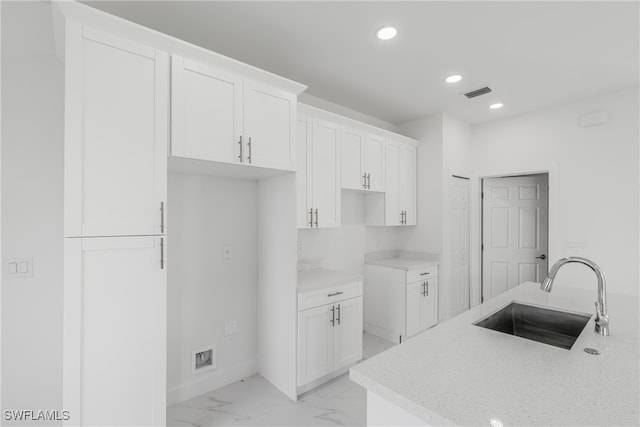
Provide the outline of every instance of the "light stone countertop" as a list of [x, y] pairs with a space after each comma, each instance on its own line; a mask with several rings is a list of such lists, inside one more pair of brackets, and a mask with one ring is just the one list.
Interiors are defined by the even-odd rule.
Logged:
[[407, 271], [410, 270], [428, 267], [433, 266], [438, 264], [438, 260], [422, 260], [418, 259], [398, 258], [389, 258], [383, 259], [374, 260], [366, 262], [367, 265], [373, 265], [403, 270]]
[[[539, 284], [528, 282], [488, 301], [352, 368], [349, 378], [368, 390], [424, 420], [426, 425], [490, 425], [499, 421], [503, 426], [639, 425], [639, 306], [637, 297], [608, 294], [608, 312], [611, 323], [611, 337], [602, 337], [594, 332], [593, 316], [571, 349], [567, 350], [476, 326], [471, 324], [513, 301], [560, 308], [594, 315], [597, 291], [577, 290], [557, 282], [551, 293], [540, 291]], [[582, 350], [586, 347], [596, 348], [602, 355], [590, 355]]]
[[322, 268], [313, 268], [308, 270], [302, 270], [298, 271], [298, 292], [306, 292], [312, 290], [325, 288], [334, 286], [338, 286], [349, 283], [363, 280], [363, 276], [359, 274], [349, 273]]

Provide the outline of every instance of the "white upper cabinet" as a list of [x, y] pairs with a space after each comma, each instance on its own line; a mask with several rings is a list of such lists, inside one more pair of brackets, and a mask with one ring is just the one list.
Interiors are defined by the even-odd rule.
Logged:
[[417, 178], [416, 167], [417, 157], [417, 147], [407, 144], [402, 144], [400, 148], [399, 167], [398, 171], [399, 197], [399, 210], [404, 213], [402, 225], [417, 225], [416, 201], [417, 197]]
[[409, 142], [402, 142], [387, 138], [386, 145], [386, 174], [386, 190], [384, 194], [384, 204], [378, 194], [367, 195], [366, 205], [367, 203], [366, 225], [383, 225], [387, 226], [408, 225], [416, 225], [416, 178], [416, 163], [417, 147]]
[[364, 172], [367, 176], [367, 184], [366, 189], [372, 191], [385, 192], [385, 138], [378, 135], [369, 134], [366, 136], [363, 155], [364, 161]]
[[297, 134], [298, 145], [297, 149], [298, 153], [297, 187], [298, 191], [298, 228], [312, 228], [335, 227], [340, 226], [340, 139], [339, 126], [332, 122], [299, 114]]
[[181, 157], [225, 163], [249, 165], [282, 170], [295, 170], [295, 149], [296, 95], [243, 77], [235, 73], [187, 59], [177, 55], [172, 55], [172, 74], [171, 79], [172, 101], [172, 135], [171, 156]]
[[372, 191], [384, 192], [385, 188], [385, 167], [384, 163], [385, 153], [385, 138], [377, 135], [367, 133], [357, 129], [343, 127], [341, 135], [342, 142], [341, 155], [342, 162], [341, 171], [341, 186], [345, 189]]
[[295, 170], [295, 131], [297, 111], [297, 97], [293, 94], [252, 81], [244, 80], [244, 124], [245, 162], [251, 165], [269, 168], [287, 170]]
[[166, 201], [167, 169], [169, 65], [167, 53], [153, 48], [70, 22], [67, 26], [66, 46], [65, 163], [65, 237], [150, 235], [164, 232], [164, 205]]
[[236, 75], [214, 67], [204, 65], [181, 57], [174, 54], [171, 59], [171, 88], [172, 132], [171, 155], [174, 156], [229, 163], [240, 162], [240, 137], [242, 133], [242, 79]]

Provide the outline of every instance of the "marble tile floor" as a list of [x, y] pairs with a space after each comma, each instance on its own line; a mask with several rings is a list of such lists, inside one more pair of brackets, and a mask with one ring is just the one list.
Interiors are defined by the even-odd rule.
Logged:
[[[366, 425], [366, 393], [363, 388], [349, 380], [347, 373], [322, 386], [308, 392], [301, 396], [297, 402], [293, 402], [259, 375], [255, 374], [243, 380], [194, 398], [171, 406], [167, 407], [167, 426], [320, 426], [331, 425], [362, 426]], [[363, 339], [363, 358], [367, 359], [395, 345], [365, 332]]]

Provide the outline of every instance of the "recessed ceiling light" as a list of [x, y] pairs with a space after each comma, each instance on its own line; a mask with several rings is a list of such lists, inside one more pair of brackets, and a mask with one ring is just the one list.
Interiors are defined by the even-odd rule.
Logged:
[[455, 83], [461, 80], [463, 76], [459, 75], [452, 75], [448, 77], [444, 80], [448, 83]]
[[396, 28], [392, 27], [384, 27], [380, 29], [379, 29], [377, 33], [377, 37], [382, 40], [388, 40], [393, 38], [397, 35], [397, 31]]
[[503, 104], [501, 103], [495, 103], [491, 105], [488, 107], [491, 109], [499, 109], [503, 107]]

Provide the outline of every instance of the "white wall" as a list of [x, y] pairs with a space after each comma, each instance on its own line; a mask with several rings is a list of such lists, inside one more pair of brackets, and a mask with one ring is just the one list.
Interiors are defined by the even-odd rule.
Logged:
[[[564, 256], [576, 255], [591, 258], [603, 268], [607, 276], [609, 292], [639, 295], [639, 190], [639, 134], [638, 87], [628, 90], [592, 98], [517, 117], [475, 126], [472, 131], [474, 168], [476, 177], [527, 172], [550, 171], [550, 223], [549, 258], [551, 263]], [[596, 280], [592, 272], [580, 265], [567, 265], [557, 276], [556, 286], [573, 286], [593, 290], [595, 299]], [[607, 111], [610, 119], [606, 124], [590, 127], [579, 127], [578, 122], [580, 115], [597, 111]], [[479, 198], [474, 202], [474, 245], [479, 243]], [[479, 260], [475, 258], [475, 276], [479, 277]], [[474, 183], [474, 192], [479, 195], [479, 178]]]
[[[167, 226], [168, 234], [168, 326], [167, 383], [169, 404], [186, 399], [238, 380], [256, 372], [257, 332], [257, 294], [258, 274], [257, 181], [212, 177], [214, 176], [169, 173]], [[213, 371], [193, 374], [191, 370], [191, 352], [212, 344], [217, 346], [217, 368]], [[224, 321], [237, 321], [237, 335], [224, 337]], [[223, 260], [224, 247], [231, 247], [231, 260]]]
[[[38, 409], [61, 410], [62, 353], [63, 211], [63, 66], [54, 55], [50, 5], [43, 2], [2, 2], [2, 261], [16, 257], [33, 257], [33, 277], [18, 279], [2, 278], [2, 409]], [[4, 426], [13, 424], [4, 420]]]
[[445, 113], [441, 113], [410, 121], [400, 126], [402, 132], [419, 140], [417, 165], [418, 173], [418, 224], [409, 236], [406, 250], [436, 253], [440, 255], [438, 283], [439, 320], [443, 321], [452, 315], [449, 287], [450, 267], [450, 253], [449, 191], [452, 175], [470, 177], [472, 173], [470, 152], [471, 142], [471, 129], [469, 125]]
[[365, 194], [348, 191], [341, 191], [341, 226], [337, 228], [305, 229], [298, 230], [298, 259], [322, 259], [323, 267], [348, 272], [360, 274], [364, 274], [364, 253], [387, 250], [402, 250], [405, 246], [409, 227], [371, 227], [365, 226]]

